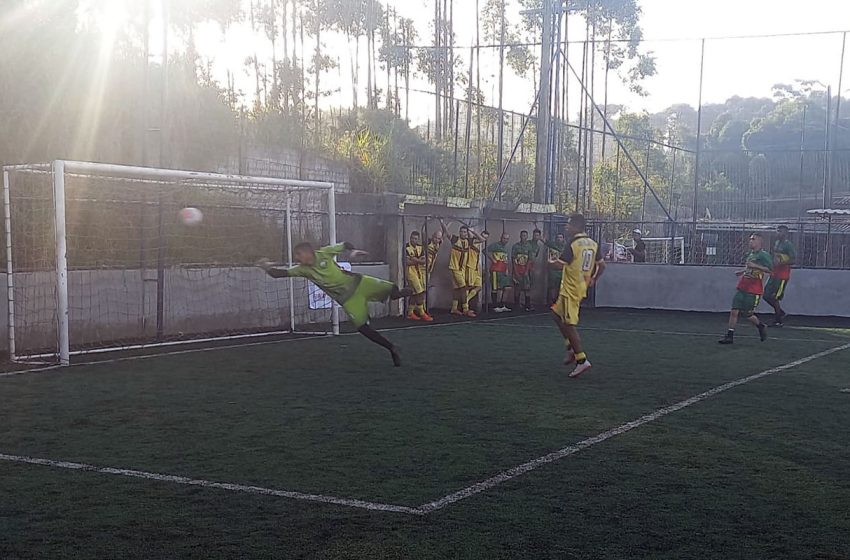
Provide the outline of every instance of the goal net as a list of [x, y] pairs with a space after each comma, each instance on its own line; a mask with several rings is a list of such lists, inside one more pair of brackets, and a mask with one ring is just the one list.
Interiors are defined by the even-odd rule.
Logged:
[[681, 264], [685, 264], [685, 241], [684, 237], [666, 237], [664, 238], [642, 238], [646, 245], [646, 263]]
[[[338, 325], [338, 311], [310, 293], [310, 284], [302, 279], [273, 280], [252, 265], [262, 257], [290, 265], [293, 243], [306, 240], [318, 245], [336, 242], [334, 192], [332, 184], [60, 161], [49, 165], [4, 167], [5, 238], [10, 354], [13, 359], [45, 358], [66, 364], [71, 353], [296, 332], [324, 332]], [[191, 227], [179, 219], [180, 209], [193, 206], [203, 212], [203, 221]]]

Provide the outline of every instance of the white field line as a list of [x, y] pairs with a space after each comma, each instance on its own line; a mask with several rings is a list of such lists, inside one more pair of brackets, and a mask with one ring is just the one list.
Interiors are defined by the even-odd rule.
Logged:
[[660, 409], [597, 435], [512, 468], [485, 480], [431, 502], [424, 504], [417, 509], [424, 513], [430, 513], [493, 488], [540, 467], [563, 459], [619, 435], [626, 433], [646, 424], [656, 421], [666, 416], [736, 387], [761, 379], [850, 348], [850, 342], [768, 370], [721, 385], [690, 398]]
[[381, 512], [400, 513], [411, 515], [425, 515], [489, 490], [503, 483], [547, 464], [555, 462], [619, 435], [630, 431], [731, 389], [850, 348], [848, 343], [768, 370], [721, 385], [698, 395], [643, 416], [637, 419], [577, 443], [522, 464], [461, 490], [417, 507], [388, 504], [316, 494], [312, 494], [231, 483], [225, 483], [185, 477], [109, 467], [101, 467], [85, 464], [5, 454], [0, 454], [0, 461], [106, 474], [251, 494], [286, 498], [296, 500], [316, 502]]
[[311, 494], [239, 484], [217, 482], [206, 480], [134, 470], [106, 467], [98, 467], [93, 465], [78, 463], [4, 454], [0, 454], [0, 461], [22, 464], [43, 466], [62, 469], [83, 471], [163, 482], [243, 493], [292, 499], [297, 500], [323, 503], [380, 512], [402, 513], [414, 515], [420, 515], [424, 513], [417, 508], [316, 494]]
[[[649, 330], [616, 328], [598, 327], [580, 327], [580, 331], [590, 331], [609, 332], [633, 334], [658, 335], [707, 337], [718, 338], [723, 334], [702, 332], [671, 331]], [[788, 337], [769, 337], [768, 341], [809, 342], [815, 342], [834, 343], [841, 342], [841, 338], [830, 339], [810, 338]], [[512, 323], [507, 322], [499, 325], [489, 325], [487, 326], [510, 327], [517, 327], [543, 329], [547, 329], [557, 333], [555, 327], [546, 325], [529, 325], [520, 322]], [[736, 338], [758, 339], [758, 335], [743, 335], [736, 332]]]
[[[162, 357], [230, 350], [295, 342], [307, 340], [334, 339], [338, 337], [331, 335], [307, 335], [293, 338], [246, 343], [197, 348], [121, 357], [109, 359], [75, 362], [68, 366], [52, 365], [0, 373], [0, 378], [15, 377], [28, 374], [57, 371], [64, 371], [75, 367], [105, 364], [109, 364], [152, 359]], [[418, 329], [463, 326], [509, 320], [518, 317], [500, 317], [486, 319], [429, 324], [425, 324], [379, 329], [379, 332], [392, 332]], [[359, 336], [358, 332], [351, 332], [338, 335], [340, 337]], [[528, 315], [533, 318], [541, 314]], [[115, 351], [120, 352], [120, 348]]]

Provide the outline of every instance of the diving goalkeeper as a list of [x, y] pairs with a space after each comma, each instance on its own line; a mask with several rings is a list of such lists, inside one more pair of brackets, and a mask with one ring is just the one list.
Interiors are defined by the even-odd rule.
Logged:
[[294, 250], [294, 256], [299, 265], [289, 268], [280, 268], [267, 259], [263, 259], [256, 264], [273, 278], [287, 278], [294, 277], [305, 278], [313, 282], [331, 298], [342, 306], [359, 332], [371, 341], [390, 351], [395, 367], [401, 367], [401, 359], [396, 347], [392, 343], [371, 327], [368, 306], [368, 302], [382, 302], [390, 299], [395, 300], [412, 295], [411, 291], [406, 289], [402, 290], [390, 282], [366, 275], [345, 271], [336, 263], [335, 258], [344, 251], [350, 251], [350, 257], [366, 256], [366, 251], [357, 250], [348, 242], [316, 249], [308, 242], [297, 244]]

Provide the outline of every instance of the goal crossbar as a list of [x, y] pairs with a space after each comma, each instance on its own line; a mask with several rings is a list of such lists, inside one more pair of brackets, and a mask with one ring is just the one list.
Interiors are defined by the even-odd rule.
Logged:
[[330, 191], [334, 191], [334, 184], [326, 182], [228, 174], [155, 168], [65, 160], [58, 160], [50, 164], [24, 164], [3, 166], [3, 171], [42, 171], [51, 172], [55, 170], [57, 164], [62, 164], [65, 173], [80, 173], [139, 177], [150, 179], [161, 179], [175, 181], [205, 181], [235, 185], [244, 184], [277, 186], [287, 189], [326, 189]]

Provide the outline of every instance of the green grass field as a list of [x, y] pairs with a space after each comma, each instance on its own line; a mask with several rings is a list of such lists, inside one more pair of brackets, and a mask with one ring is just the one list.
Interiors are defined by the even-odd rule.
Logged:
[[[78, 366], [65, 370], [0, 378], [0, 546], [0, 558], [413, 558], [703, 559], [850, 558], [850, 393], [850, 325], [796, 321], [763, 345], [744, 324], [734, 347], [717, 346], [726, 319], [716, 315], [595, 311], [583, 316], [584, 338], [594, 369], [580, 380], [567, 379], [561, 339], [547, 316], [516, 316], [390, 331], [387, 335], [402, 346], [408, 363], [401, 369], [392, 368], [387, 355], [358, 336], [283, 341], [265, 345]], [[423, 506], [513, 468], [719, 386], [838, 347], [836, 351], [730, 389], [657, 418], [437, 509]], [[406, 508], [411, 511], [372, 511], [362, 504], [330, 504], [230, 487], [206, 487], [116, 473], [23, 463], [14, 457], [29, 457], [362, 501]]]

